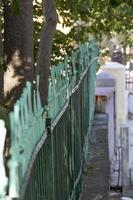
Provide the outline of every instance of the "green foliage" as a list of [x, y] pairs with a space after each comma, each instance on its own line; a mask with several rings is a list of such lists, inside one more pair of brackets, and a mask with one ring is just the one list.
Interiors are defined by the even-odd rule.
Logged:
[[[124, 0], [126, 1], [120, 0], [56, 0], [57, 9], [59, 16], [59, 23], [66, 27], [70, 27], [70, 32], [66, 34], [62, 31], [57, 30], [54, 39], [52, 58], [53, 64], [54, 64], [62, 60], [65, 55], [70, 53], [72, 49], [78, 46], [85, 41], [92, 35], [99, 40], [100, 40], [103, 33], [111, 37], [113, 36], [111, 35], [123, 33], [125, 38], [124, 44], [131, 44], [132, 42], [128, 36], [130, 31], [133, 30], [133, 0]], [[34, 7], [33, 5], [34, 13], [34, 57], [36, 62], [37, 53], [40, 40], [40, 35], [42, 27], [42, 6], [39, 0], [34, 0]], [[6, 0], [11, 6], [15, 14], [19, 14], [19, 0]]]
[[56, 64], [64, 60], [64, 58], [66, 55], [70, 55], [70, 53], [73, 47], [73, 41], [69, 35], [70, 34], [66, 35], [62, 32], [60, 31], [56, 31], [56, 33], [54, 39], [53, 48], [52, 57], [52, 61], [55, 65]]
[[4, 65], [3, 61], [4, 63], [2, 55], [0, 55], [0, 69], [3, 68], [3, 63]]
[[[101, 39], [103, 34], [107, 35], [111, 38], [114, 34], [118, 34], [122, 33], [124, 36], [124, 44], [131, 44], [132, 40], [129, 38], [129, 34], [133, 29], [133, 1], [131, 0], [89, 0], [56, 0], [59, 15], [61, 16], [61, 22], [65, 26], [71, 26], [70, 32], [65, 36], [64, 34], [64, 39], [62, 39], [62, 32], [56, 34], [55, 39], [56, 45], [54, 45], [53, 54], [58, 54], [58, 59], [62, 54], [62, 48], [63, 50], [63, 55], [66, 48], [67, 54], [73, 47], [74, 49], [75, 44], [79, 45], [86, 40], [91, 36], [93, 36], [99, 40]], [[59, 45], [58, 52], [56, 48]], [[65, 41], [71, 41], [70, 42]]]
[[[114, 34], [118, 34], [122, 33], [124, 36], [124, 43], [131, 45], [132, 41], [129, 36], [129, 32], [133, 31], [133, 0], [124, 0], [126, 1], [120, 0], [56, 0], [57, 9], [59, 16], [59, 22], [62, 26], [66, 27], [70, 27], [70, 32], [66, 34], [62, 30], [57, 30], [54, 39], [52, 58], [53, 64], [54, 64], [62, 60], [65, 55], [70, 53], [72, 49], [78, 46], [85, 41], [91, 36], [95, 36], [99, 41], [103, 34], [107, 35], [111, 38]], [[34, 7], [33, 5], [34, 11], [34, 56], [36, 62], [36, 59], [42, 26], [42, 6], [39, 0], [34, 0]], [[15, 14], [19, 14], [19, 0], [5, 0], [12, 8]]]
[[4, 107], [0, 106], [0, 119], [3, 119], [5, 122], [7, 127], [9, 127], [9, 121], [8, 116], [8, 112]]
[[15, 14], [19, 14], [20, 8], [20, 1], [18, 0], [11, 0], [11, 3], [10, 1], [12, 9], [14, 13]]
[[5, 0], [5, 4], [9, 5], [9, 7], [10, 5], [12, 9], [14, 13], [15, 14], [19, 14], [20, 8], [20, 0]]
[[3, 66], [3, 41], [2, 43], [3, 34], [2, 29], [3, 31], [3, 21], [4, 23], [3, 16], [3, 6], [4, 5], [0, 4], [0, 70]]

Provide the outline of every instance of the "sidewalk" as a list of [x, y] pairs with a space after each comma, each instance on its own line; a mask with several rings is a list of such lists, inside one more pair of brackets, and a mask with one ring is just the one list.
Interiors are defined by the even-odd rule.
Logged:
[[[84, 169], [82, 177], [82, 189], [81, 193], [80, 200], [112, 200], [117, 198], [110, 198], [108, 197], [109, 187], [109, 167], [108, 146], [108, 126], [107, 128], [108, 120], [108, 116], [105, 114], [95, 114], [92, 130], [91, 135], [91, 143], [89, 147], [88, 153], [88, 157], [84, 167]], [[117, 200], [119, 199], [118, 197]]]

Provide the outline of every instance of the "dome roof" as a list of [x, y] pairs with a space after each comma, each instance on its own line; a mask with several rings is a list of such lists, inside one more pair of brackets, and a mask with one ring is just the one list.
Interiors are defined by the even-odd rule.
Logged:
[[106, 62], [106, 64], [104, 66], [105, 70], [107, 68], [115, 68], [113, 69], [117, 68], [115, 69], [120, 68], [121, 68], [125, 69], [125, 65], [121, 64], [117, 62]]
[[116, 80], [114, 76], [108, 72], [104, 71], [100, 71], [97, 73], [96, 80], [96, 86], [99, 87], [115, 87], [116, 83]]

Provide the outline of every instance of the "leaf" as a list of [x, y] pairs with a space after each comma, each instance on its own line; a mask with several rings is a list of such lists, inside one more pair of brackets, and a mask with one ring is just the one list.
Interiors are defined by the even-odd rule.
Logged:
[[4, 107], [0, 106], [0, 119], [4, 120], [7, 127], [9, 127], [9, 122], [8, 113], [6, 109]]
[[20, 4], [19, 0], [11, 0], [11, 6], [14, 13], [14, 14], [18, 15], [20, 11]]

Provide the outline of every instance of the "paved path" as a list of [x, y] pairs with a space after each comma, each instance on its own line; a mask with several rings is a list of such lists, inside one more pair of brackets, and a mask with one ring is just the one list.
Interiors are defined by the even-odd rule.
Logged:
[[[108, 121], [108, 118], [106, 114], [96, 114], [94, 119], [91, 136], [91, 143], [89, 147], [88, 153], [88, 157], [84, 167], [84, 169], [82, 177], [82, 190], [80, 200], [116, 200], [116, 198], [110, 198], [108, 197], [109, 185], [109, 167], [108, 146], [108, 129], [107, 125]], [[118, 197], [117, 200], [119, 199]]]

